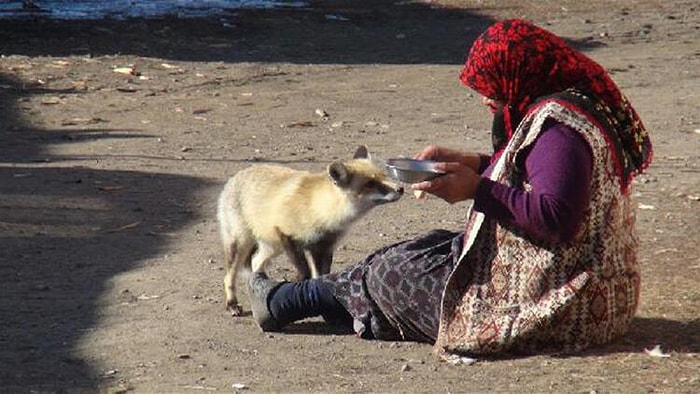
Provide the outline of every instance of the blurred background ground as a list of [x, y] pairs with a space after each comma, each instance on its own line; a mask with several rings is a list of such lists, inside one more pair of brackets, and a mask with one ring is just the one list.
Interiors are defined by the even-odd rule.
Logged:
[[[699, 249], [700, 157], [700, 9], [695, 1], [447, 1], [311, 1], [304, 7], [236, 10], [199, 18], [161, 17], [152, 19], [52, 20], [40, 16], [0, 21], [0, 392], [199, 392], [204, 391], [307, 392], [700, 392], [700, 253]], [[610, 345], [573, 357], [542, 356], [502, 360], [483, 360], [471, 366], [454, 366], [439, 361], [424, 344], [364, 341], [342, 332], [330, 332], [316, 319], [297, 324], [280, 334], [261, 334], [249, 316], [233, 319], [224, 312], [222, 288], [223, 265], [215, 218], [215, 199], [228, 176], [253, 163], [272, 162], [320, 172], [333, 159], [349, 157], [357, 144], [367, 144], [378, 158], [411, 154], [430, 143], [487, 151], [489, 116], [473, 93], [458, 84], [457, 76], [471, 42], [490, 22], [507, 17], [525, 17], [560, 35], [607, 67], [640, 113], [655, 143], [655, 160], [649, 172], [635, 183], [644, 285], [639, 312], [628, 335]], [[372, 212], [354, 227], [338, 251], [334, 270], [355, 261], [379, 247], [436, 228], [460, 229], [468, 205], [449, 205], [435, 199], [420, 202], [408, 197]], [[291, 267], [279, 261], [270, 272], [275, 278], [292, 277]], [[652, 357], [643, 350], [659, 345], [667, 357]], [[320, 119], [315, 109], [322, 109], [330, 116]]]

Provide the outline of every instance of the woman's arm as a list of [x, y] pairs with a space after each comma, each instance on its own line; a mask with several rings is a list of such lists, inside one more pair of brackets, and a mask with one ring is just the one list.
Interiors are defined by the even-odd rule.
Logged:
[[474, 199], [474, 209], [503, 223], [516, 226], [535, 238], [551, 243], [561, 243], [569, 241], [574, 237], [581, 224], [589, 201], [592, 166], [592, 156], [589, 146], [577, 132], [562, 124], [552, 122], [551, 126], [542, 132], [534, 144], [525, 161], [526, 181], [531, 185], [531, 191], [526, 191], [511, 187], [483, 178], [477, 187]]

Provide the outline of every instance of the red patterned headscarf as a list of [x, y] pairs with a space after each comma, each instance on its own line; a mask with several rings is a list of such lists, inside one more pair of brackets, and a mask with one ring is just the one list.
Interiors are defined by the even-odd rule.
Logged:
[[630, 177], [646, 168], [651, 161], [652, 149], [648, 134], [636, 112], [601, 65], [567, 45], [564, 40], [543, 29], [523, 20], [514, 19], [497, 22], [490, 27], [474, 42], [460, 77], [461, 82], [482, 95], [505, 103], [504, 113], [507, 138], [510, 139], [519, 121], [527, 112], [528, 107], [541, 97], [561, 92], [573, 88], [600, 101], [610, 109], [615, 121], [615, 132], [621, 143], [624, 157], [617, 164], [623, 187], [628, 183]]

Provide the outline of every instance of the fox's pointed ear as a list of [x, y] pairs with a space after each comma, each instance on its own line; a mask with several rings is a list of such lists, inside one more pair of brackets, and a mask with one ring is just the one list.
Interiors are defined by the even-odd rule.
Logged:
[[364, 145], [360, 145], [355, 152], [353, 159], [371, 159], [368, 148]]
[[334, 184], [340, 187], [343, 187], [350, 183], [349, 174], [347, 167], [341, 162], [337, 161], [328, 166], [328, 173], [330, 178]]

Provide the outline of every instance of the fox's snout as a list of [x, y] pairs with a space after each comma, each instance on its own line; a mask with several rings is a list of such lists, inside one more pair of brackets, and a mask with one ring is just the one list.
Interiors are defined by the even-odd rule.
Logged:
[[395, 188], [387, 185], [382, 185], [377, 192], [370, 195], [370, 199], [376, 203], [376, 204], [380, 204], [394, 202], [400, 199], [404, 192], [404, 187], [399, 187]]
[[392, 201], [395, 201], [399, 199], [404, 193], [404, 187], [398, 187], [392, 194]]

